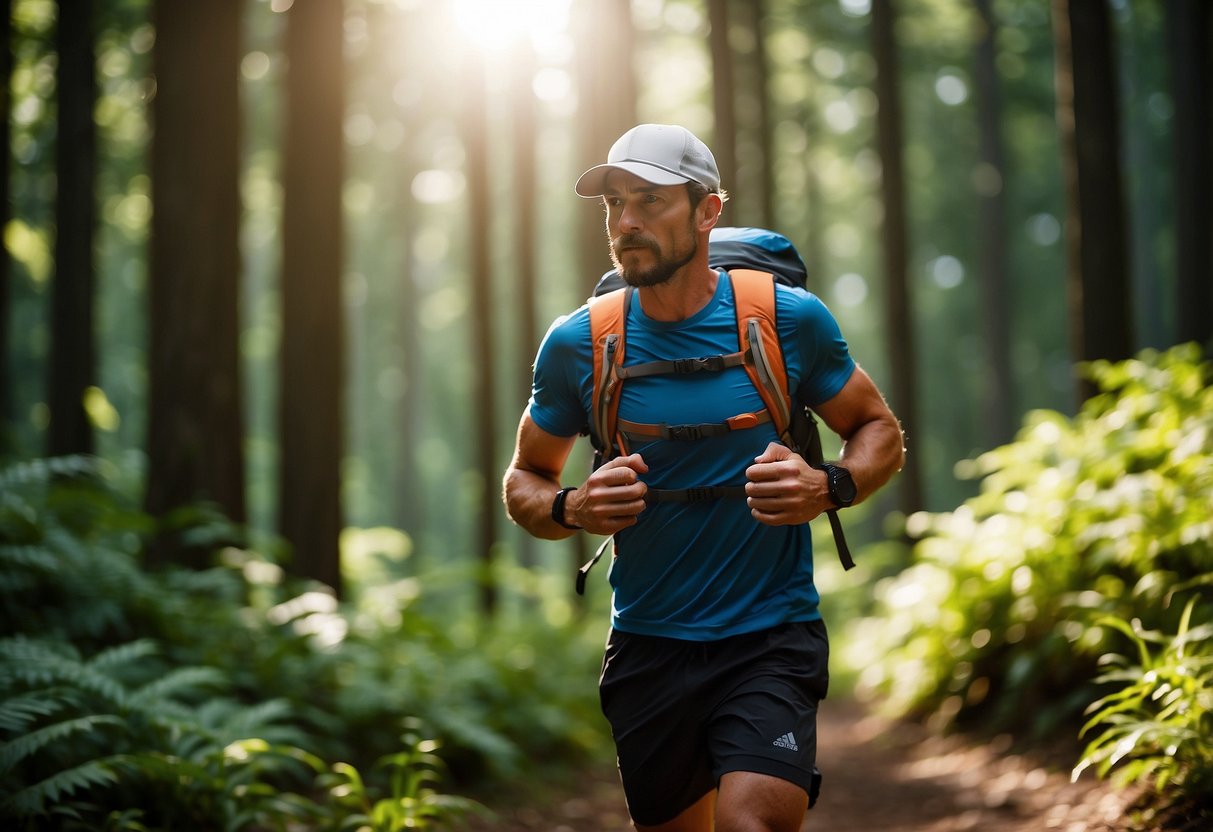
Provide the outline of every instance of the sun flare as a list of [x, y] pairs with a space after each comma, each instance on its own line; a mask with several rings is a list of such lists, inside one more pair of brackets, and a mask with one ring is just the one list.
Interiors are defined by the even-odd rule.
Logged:
[[504, 50], [514, 47], [525, 38], [529, 38], [536, 49], [541, 52], [567, 35], [570, 0], [454, 0], [454, 16], [457, 27], [471, 43], [485, 51]]

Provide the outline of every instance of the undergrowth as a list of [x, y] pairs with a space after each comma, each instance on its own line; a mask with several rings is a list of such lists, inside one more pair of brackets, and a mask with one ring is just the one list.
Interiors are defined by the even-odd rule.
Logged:
[[[578, 759], [603, 743], [593, 686], [601, 638], [552, 600], [564, 596], [526, 571], [502, 572], [512, 601], [495, 620], [485, 621], [465, 602], [469, 577], [453, 571], [428, 578], [406, 577], [398, 564], [386, 563], [375, 585], [355, 586], [351, 603], [338, 603], [326, 587], [290, 579], [275, 562], [248, 547], [217, 550], [212, 569], [144, 570], [140, 554], [155, 524], [108, 485], [113, 476], [98, 459], [72, 458], [29, 462], [0, 469], [0, 676], [0, 817], [15, 829], [373, 829], [447, 829], [459, 816], [482, 808], [445, 792], [462, 783], [520, 774], [533, 759]], [[206, 506], [196, 506], [173, 518], [189, 543], [241, 540], [243, 533]]]
[[[1213, 726], [1209, 722], [1207, 651], [1194, 642], [1189, 622], [1213, 620], [1213, 366], [1193, 344], [1119, 363], [1097, 362], [1088, 369], [1101, 390], [1073, 419], [1054, 412], [1033, 412], [1013, 443], [988, 452], [967, 467], [981, 481], [981, 493], [952, 512], [911, 517], [908, 525], [918, 538], [910, 568], [877, 584], [877, 609], [850, 632], [848, 662], [859, 670], [861, 689], [879, 696], [896, 713], [927, 716], [938, 726], [1011, 733], [1033, 742], [1080, 729], [1083, 712], [1098, 700], [1088, 728], [1086, 763], [1107, 774], [1117, 762], [1128, 779], [1158, 784], [1163, 803], [1180, 794], [1182, 784], [1208, 784], [1213, 773]], [[1119, 658], [1125, 636], [1162, 652], [1142, 652], [1136, 664]], [[1110, 662], [1120, 664], [1113, 673], [1100, 669]], [[1091, 740], [1096, 725], [1104, 732]]]

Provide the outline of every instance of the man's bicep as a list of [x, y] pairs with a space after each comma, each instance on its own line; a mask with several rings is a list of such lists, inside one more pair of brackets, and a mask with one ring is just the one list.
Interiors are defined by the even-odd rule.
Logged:
[[524, 411], [519, 425], [514, 457], [510, 468], [530, 472], [558, 482], [565, 463], [577, 439], [576, 435], [565, 437], [555, 435], [538, 426], [532, 418], [529, 407]]
[[868, 374], [857, 366], [849, 379], [839, 392], [825, 402], [813, 408], [829, 428], [845, 440], [850, 438], [859, 428], [870, 422], [895, 419], [884, 398]]

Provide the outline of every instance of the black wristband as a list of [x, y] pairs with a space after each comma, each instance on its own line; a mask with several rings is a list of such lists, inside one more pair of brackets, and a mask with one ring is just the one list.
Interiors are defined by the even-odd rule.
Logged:
[[576, 490], [575, 487], [564, 487], [557, 492], [553, 500], [551, 511], [551, 516], [554, 521], [566, 529], [578, 530], [582, 527], [567, 523], [564, 518], [565, 501], [569, 492]]

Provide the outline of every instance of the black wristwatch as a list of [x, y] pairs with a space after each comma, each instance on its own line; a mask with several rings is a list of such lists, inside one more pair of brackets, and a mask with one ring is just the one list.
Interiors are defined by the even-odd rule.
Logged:
[[551, 511], [551, 516], [553, 520], [564, 528], [577, 530], [582, 527], [566, 522], [564, 518], [565, 501], [569, 492], [576, 490], [575, 487], [564, 487], [557, 492], [553, 500]]
[[824, 463], [820, 467], [827, 475], [829, 494], [831, 499], [837, 507], [842, 508], [852, 506], [857, 496], [857, 489], [848, 469], [829, 463]]

